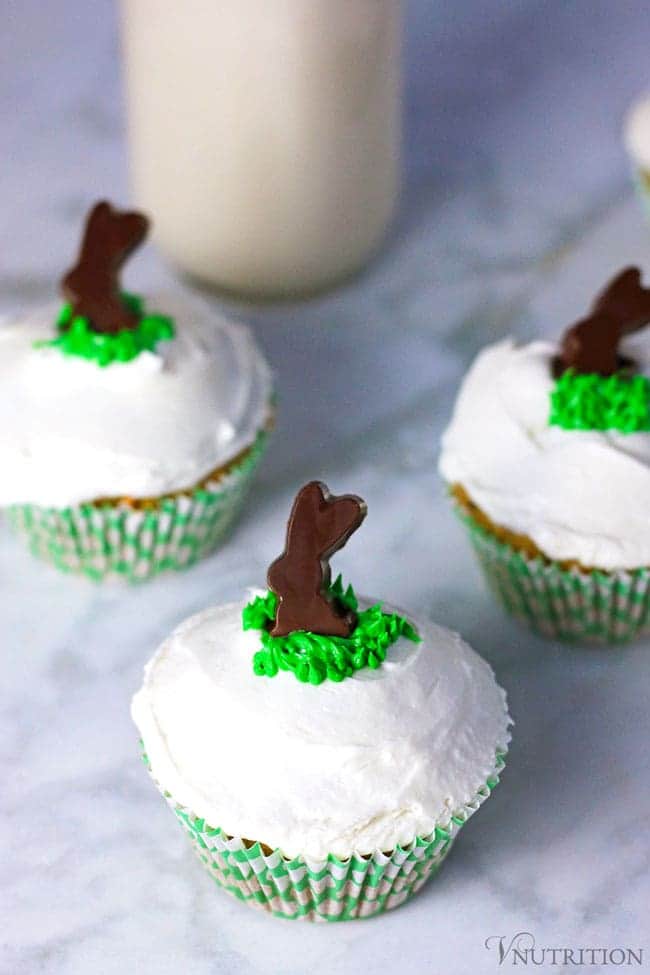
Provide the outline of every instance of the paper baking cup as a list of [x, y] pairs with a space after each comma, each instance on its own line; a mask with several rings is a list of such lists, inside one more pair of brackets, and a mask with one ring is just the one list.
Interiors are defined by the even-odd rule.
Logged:
[[432, 832], [388, 853], [379, 851], [367, 856], [355, 854], [344, 860], [331, 855], [324, 860], [313, 860], [300, 856], [289, 859], [278, 849], [271, 850], [260, 843], [233, 836], [210, 826], [157, 785], [190, 839], [197, 855], [216, 883], [245, 903], [281, 918], [317, 921], [341, 921], [371, 917], [397, 907], [418, 891], [438, 869], [448, 854], [461, 827], [488, 797], [498, 781], [505, 762], [505, 752], [497, 752], [494, 772], [473, 799], [454, 814], [444, 825], [436, 826]]
[[455, 510], [466, 527], [488, 584], [508, 612], [545, 636], [566, 640], [611, 643], [628, 641], [650, 632], [650, 571], [646, 568], [630, 571], [586, 571], [575, 568], [567, 569], [540, 557], [531, 558], [496, 537], [456, 505]]
[[136, 509], [124, 504], [101, 504], [87, 503], [63, 509], [27, 505], [13, 506], [7, 509], [10, 525], [25, 538], [32, 553], [65, 571], [84, 575], [94, 580], [119, 579], [134, 582], [144, 581], [165, 570], [180, 570], [193, 564], [213, 550], [227, 533], [244, 502], [253, 474], [264, 451], [269, 436], [263, 431], [242, 460], [213, 482], [209, 482], [188, 494], [162, 498], [151, 508]]
[[633, 176], [637, 194], [643, 208], [646, 218], [650, 220], [650, 171], [646, 171], [635, 169]]

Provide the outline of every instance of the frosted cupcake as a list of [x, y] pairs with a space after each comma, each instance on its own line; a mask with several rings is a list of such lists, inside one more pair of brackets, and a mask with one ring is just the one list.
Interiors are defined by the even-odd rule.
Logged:
[[480, 559], [488, 581], [508, 610], [549, 636], [610, 642], [632, 638], [650, 630], [650, 333], [642, 329], [650, 320], [650, 291], [641, 287], [639, 270], [630, 267], [616, 276], [595, 300], [588, 316], [567, 330], [560, 343], [537, 341], [522, 346], [509, 339], [487, 347], [476, 359], [461, 387], [450, 424], [443, 437], [440, 469]]
[[212, 607], [187, 620], [164, 642], [147, 666], [143, 685], [131, 706], [150, 772], [214, 880], [244, 902], [282, 917], [332, 921], [367, 917], [397, 906], [419, 889], [444, 861], [459, 830], [496, 786], [510, 738], [505, 696], [488, 665], [457, 634], [369, 599], [357, 599], [351, 587], [331, 582], [327, 560], [360, 524], [366, 509], [355, 496], [331, 497], [324, 486], [315, 481], [301, 489], [292, 508], [285, 552], [268, 570], [269, 591], [253, 593], [250, 601]]
[[650, 216], [650, 96], [646, 96], [636, 102], [627, 113], [624, 126], [624, 140], [631, 162], [638, 191], [648, 216]]
[[0, 325], [0, 504], [34, 553], [59, 567], [97, 579], [119, 577], [136, 582], [165, 569], [185, 568], [216, 546], [236, 516], [265, 445], [272, 414], [270, 371], [246, 328], [214, 317], [205, 307], [177, 298], [150, 303], [119, 289], [118, 272], [125, 258], [145, 237], [148, 222], [141, 214], [120, 212], [101, 202], [89, 214], [77, 265], [63, 278], [64, 307], [49, 307]]

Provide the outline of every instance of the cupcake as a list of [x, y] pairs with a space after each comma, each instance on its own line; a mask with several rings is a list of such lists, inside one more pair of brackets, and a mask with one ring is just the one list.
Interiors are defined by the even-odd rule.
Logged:
[[624, 140], [631, 162], [636, 185], [647, 214], [650, 217], [650, 96], [646, 96], [636, 102], [631, 108], [627, 114], [624, 125]]
[[142, 689], [133, 697], [132, 714], [139, 731], [146, 765], [207, 870], [218, 884], [244, 902], [283, 918], [342, 920], [372, 916], [402, 904], [438, 870], [460, 829], [497, 784], [510, 737], [505, 695], [489, 667], [458, 635], [377, 601], [356, 596], [352, 587], [330, 579], [328, 560], [362, 522], [366, 506], [356, 496], [331, 497], [323, 484], [314, 481], [301, 489], [293, 505], [284, 553], [269, 567], [267, 591], [251, 591], [249, 600], [211, 607], [186, 621], [164, 642], [147, 665]]
[[593, 303], [589, 315], [567, 330], [559, 343], [536, 341], [522, 345], [509, 339], [487, 347], [479, 355], [462, 384], [449, 427], [443, 435], [440, 471], [449, 488], [457, 512], [467, 529], [491, 587], [509, 611], [544, 634], [559, 638], [612, 642], [630, 639], [650, 631], [650, 336], [644, 328], [650, 321], [650, 290], [643, 288], [637, 268], [627, 268], [615, 277]]
[[0, 506], [34, 553], [59, 567], [97, 580], [114, 577], [137, 582], [164, 570], [185, 568], [213, 549], [233, 522], [264, 449], [273, 412], [270, 370], [246, 328], [214, 317], [206, 308], [178, 297], [154, 303], [119, 289], [119, 271], [128, 254], [145, 238], [148, 222], [142, 214], [119, 212], [103, 201], [89, 213], [77, 265], [62, 278], [63, 308], [48, 307], [0, 326]]

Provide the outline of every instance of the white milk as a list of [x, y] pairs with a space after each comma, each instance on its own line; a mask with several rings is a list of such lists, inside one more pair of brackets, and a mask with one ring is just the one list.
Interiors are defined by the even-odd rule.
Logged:
[[395, 208], [399, 179], [400, 108], [400, 0], [122, 0], [135, 203], [154, 217], [154, 238], [180, 268], [218, 287], [244, 293], [270, 296], [315, 291], [355, 271], [381, 242]]

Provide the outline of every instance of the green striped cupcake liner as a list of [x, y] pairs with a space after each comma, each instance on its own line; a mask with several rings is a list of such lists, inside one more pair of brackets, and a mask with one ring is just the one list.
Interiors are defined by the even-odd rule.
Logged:
[[638, 199], [639, 199], [643, 208], [646, 218], [650, 219], [650, 173], [635, 168], [633, 172], [633, 177]]
[[646, 568], [630, 571], [587, 571], [576, 568], [568, 569], [540, 557], [532, 558], [497, 538], [456, 504], [456, 512], [468, 531], [488, 585], [509, 613], [543, 635], [556, 639], [608, 644], [625, 642], [650, 633], [650, 571]]
[[134, 509], [124, 504], [103, 504], [87, 503], [62, 509], [25, 505], [15, 505], [7, 509], [8, 520], [16, 532], [24, 537], [32, 553], [63, 571], [83, 575], [95, 581], [118, 579], [133, 583], [147, 580], [164, 571], [187, 568], [211, 552], [226, 535], [242, 507], [254, 473], [267, 444], [268, 433], [263, 431], [241, 461], [228, 470], [226, 474], [188, 494], [162, 498], [152, 509]]
[[[505, 752], [497, 752], [494, 771], [473, 799], [456, 811], [446, 823], [437, 826], [428, 835], [416, 838], [407, 846], [398, 846], [389, 853], [378, 851], [368, 855], [353, 854], [346, 860], [330, 855], [324, 860], [314, 860], [304, 856], [287, 857], [278, 848], [271, 851], [260, 843], [233, 836], [218, 828], [212, 827], [186, 807], [180, 804], [154, 780], [189, 838], [198, 857], [218, 885], [244, 903], [280, 918], [316, 921], [342, 921], [372, 917], [399, 906], [418, 891], [437, 871], [447, 856], [461, 827], [489, 796], [498, 782], [505, 763]], [[143, 757], [151, 773], [148, 759]]]

